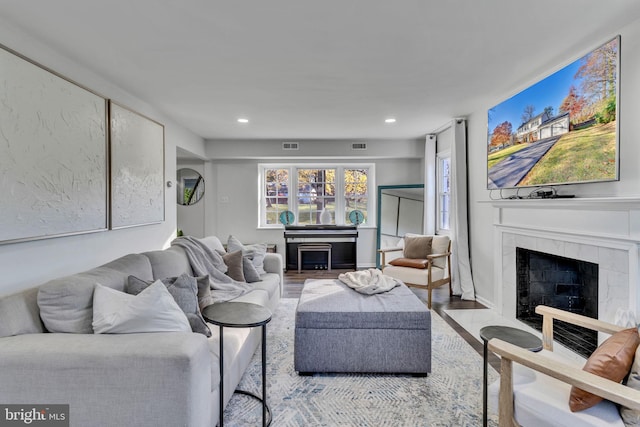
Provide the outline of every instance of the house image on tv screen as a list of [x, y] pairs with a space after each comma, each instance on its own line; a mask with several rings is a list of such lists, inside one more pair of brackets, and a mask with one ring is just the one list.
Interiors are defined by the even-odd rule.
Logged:
[[546, 111], [522, 124], [517, 130], [515, 137], [516, 143], [528, 143], [555, 136], [561, 135], [569, 132], [570, 120], [568, 112], [551, 117]]

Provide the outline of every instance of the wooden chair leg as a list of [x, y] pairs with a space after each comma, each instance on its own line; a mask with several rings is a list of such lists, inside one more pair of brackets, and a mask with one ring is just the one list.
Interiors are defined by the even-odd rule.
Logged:
[[432, 303], [432, 289], [430, 285], [428, 288], [428, 308], [431, 309]]

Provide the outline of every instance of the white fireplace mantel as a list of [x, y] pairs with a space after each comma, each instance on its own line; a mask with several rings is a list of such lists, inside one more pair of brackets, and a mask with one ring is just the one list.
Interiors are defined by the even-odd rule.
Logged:
[[530, 199], [493, 200], [480, 203], [491, 203], [494, 209], [494, 276], [496, 280], [494, 291], [495, 308], [506, 318], [516, 319], [516, 276], [515, 255], [517, 247], [593, 262], [599, 264], [599, 319], [613, 322], [617, 309], [628, 309], [640, 314], [640, 303], [637, 288], [639, 281], [640, 261], [639, 257], [640, 233], [640, 198], [636, 197], [610, 198]]

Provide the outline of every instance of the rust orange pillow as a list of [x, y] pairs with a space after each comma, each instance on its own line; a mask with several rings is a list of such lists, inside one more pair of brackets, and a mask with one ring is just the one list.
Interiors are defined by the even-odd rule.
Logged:
[[[636, 328], [630, 328], [616, 333], [603, 342], [593, 353], [586, 362], [583, 370], [619, 383], [628, 375], [632, 365], [637, 347], [640, 343], [640, 337]], [[576, 387], [572, 387], [570, 395], [569, 405], [572, 412], [580, 411], [593, 406], [600, 402], [602, 398], [591, 393], [585, 391]]]
[[428, 262], [426, 259], [399, 258], [398, 258], [397, 258], [389, 262], [390, 265], [397, 266], [410, 267], [414, 268], [423, 269], [427, 268]]

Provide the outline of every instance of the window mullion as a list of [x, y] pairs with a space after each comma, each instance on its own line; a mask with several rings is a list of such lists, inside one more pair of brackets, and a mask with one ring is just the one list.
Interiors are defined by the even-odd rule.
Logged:
[[335, 225], [344, 225], [345, 206], [344, 199], [344, 179], [345, 179], [343, 166], [336, 166], [336, 187], [335, 191], [336, 195], [336, 200], [335, 204], [336, 208], [335, 217]]

